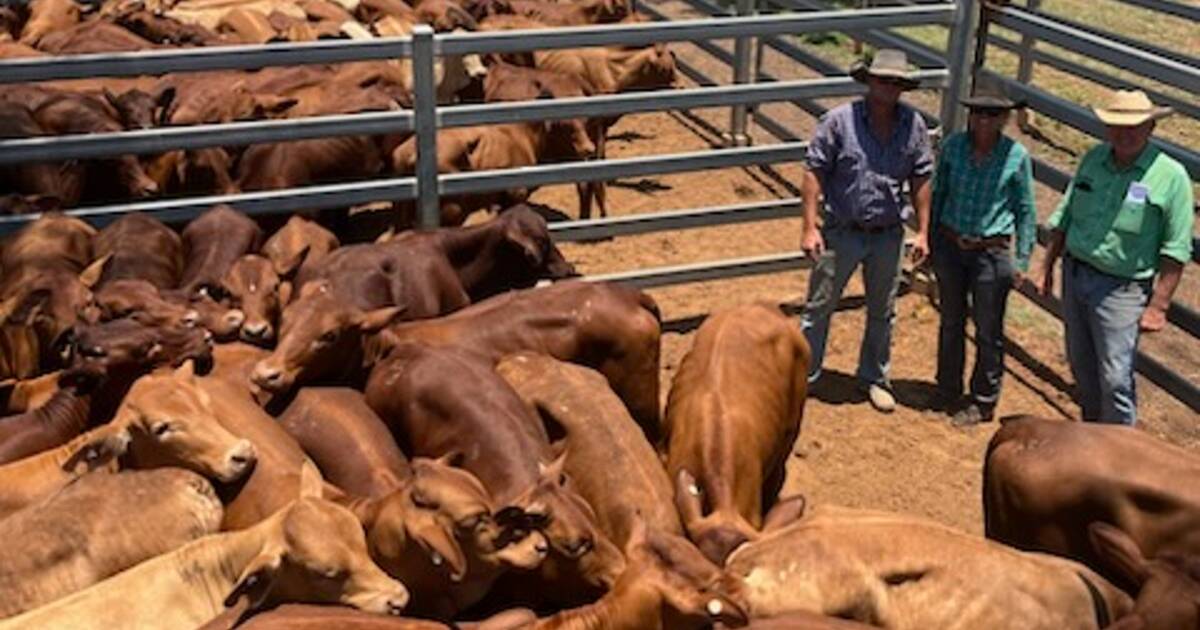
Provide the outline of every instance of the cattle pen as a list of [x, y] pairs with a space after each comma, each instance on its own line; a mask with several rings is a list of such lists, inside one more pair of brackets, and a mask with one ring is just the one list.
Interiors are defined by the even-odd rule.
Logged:
[[[187, 219], [220, 202], [251, 214], [347, 207], [368, 202], [417, 200], [423, 227], [435, 226], [438, 196], [544, 185], [800, 161], [806, 146], [798, 134], [762, 111], [763, 103], [789, 103], [813, 115], [823, 111], [816, 99], [857, 94], [860, 87], [836, 66], [786, 41], [787, 36], [842, 31], [869, 45], [902, 48], [923, 68], [919, 74], [922, 87], [943, 89], [941, 111], [924, 115], [944, 134], [964, 125], [957, 99], [966, 93], [973, 73], [997, 74], [984, 68], [985, 43], [1022, 54], [1016, 79], [999, 78], [1035, 111], [1095, 137], [1103, 130], [1084, 108], [1026, 83], [1033, 63], [1044, 63], [1110, 87], [1129, 83], [1032, 47], [1039, 39], [1193, 95], [1200, 91], [1200, 69], [1195, 58], [1039, 13], [1036, 0], [1021, 8], [965, 0], [957, 3], [891, 3], [903, 6], [845, 9], [816, 0], [739, 0], [734, 14], [706, 0], [686, 0], [704, 18], [532, 31], [438, 34], [419, 26], [411, 36], [363, 41], [331, 41], [5, 60], [0, 63], [0, 83], [256, 68], [410, 57], [413, 63], [415, 107], [409, 110], [0, 141], [0, 164], [134, 154], [359, 134], [414, 132], [420, 150], [415, 176], [275, 191], [142, 202], [70, 210], [72, 214], [101, 225], [126, 212], [146, 212], [166, 221]], [[733, 69], [734, 83], [721, 86], [685, 61], [679, 67], [701, 87], [666, 92], [621, 94], [537, 102], [439, 106], [434, 102], [434, 60], [439, 56], [587, 46], [645, 44], [688, 40]], [[703, 151], [438, 176], [434, 140], [438, 129], [511, 122], [729, 106], [728, 147]], [[559, 223], [551, 227], [557, 241], [576, 241], [799, 216], [798, 198]], [[612, 272], [595, 277], [650, 287], [801, 269], [810, 262], [797, 252]], [[1193, 409], [1200, 410], [1200, 386], [1144, 351], [1138, 353], [1137, 370]], [[802, 80], [778, 80], [762, 68], [765, 48], [827, 76]], [[900, 35], [891, 29], [924, 25], [950, 27], [949, 45], [945, 53]], [[1186, 304], [1174, 303], [1168, 321], [1193, 341], [1200, 333], [1200, 315]], [[1156, 139], [1163, 150], [1182, 161], [1196, 179], [1200, 170], [1200, 155], [1192, 148]], [[1034, 159], [1037, 181], [1061, 192], [1069, 176], [1044, 160]], [[1197, 9], [1178, 2], [1142, 0], [1133, 4], [1195, 21]], [[1191, 100], [1158, 92], [1154, 97], [1193, 119], [1199, 112]], [[746, 146], [747, 120], [781, 141], [773, 145]], [[1040, 297], [1027, 282], [1020, 292], [1054, 313], [1058, 302]], [[0, 217], [0, 231], [11, 231], [33, 216]], [[995, 24], [1022, 36], [1018, 43], [995, 35], [988, 27]], [[710, 42], [729, 37], [737, 42], [732, 54]], [[662, 21], [665, 16], [644, 3], [640, 8]]]

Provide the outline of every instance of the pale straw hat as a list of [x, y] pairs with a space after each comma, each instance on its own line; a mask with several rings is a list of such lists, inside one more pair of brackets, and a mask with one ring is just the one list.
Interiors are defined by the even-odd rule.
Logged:
[[1173, 110], [1169, 107], [1156, 106], [1149, 98], [1146, 93], [1140, 90], [1118, 90], [1111, 93], [1103, 106], [1096, 106], [1092, 108], [1094, 113], [1104, 124], [1112, 126], [1136, 126], [1150, 120], [1154, 120], [1169, 115]]
[[849, 73], [856, 81], [865, 83], [868, 76], [874, 76], [889, 79], [899, 80], [907, 91], [918, 87], [919, 83], [915, 77], [914, 71], [909, 66], [906, 54], [902, 50], [892, 49], [879, 49], [875, 54], [869, 66], [861, 61], [852, 66]]

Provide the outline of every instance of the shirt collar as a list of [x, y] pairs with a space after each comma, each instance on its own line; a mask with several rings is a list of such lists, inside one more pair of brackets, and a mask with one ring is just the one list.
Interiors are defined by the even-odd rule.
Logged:
[[[1152, 143], [1148, 143], [1147, 145], [1135, 160], [1132, 167], [1143, 173], [1147, 171], [1158, 156], [1161, 150]], [[1112, 172], [1116, 173], [1121, 171], [1116, 164], [1113, 156], [1113, 152], [1111, 144], [1106, 144], [1106, 149], [1105, 166]]]

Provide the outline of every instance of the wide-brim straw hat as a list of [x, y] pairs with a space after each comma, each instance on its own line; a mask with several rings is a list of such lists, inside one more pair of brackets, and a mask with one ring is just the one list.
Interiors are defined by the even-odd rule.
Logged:
[[1095, 106], [1091, 109], [1104, 124], [1112, 126], [1135, 126], [1169, 115], [1173, 110], [1169, 107], [1154, 105], [1145, 92], [1140, 90], [1118, 90], [1111, 93], [1103, 106]]
[[1014, 100], [1009, 97], [1004, 85], [997, 81], [985, 77], [981, 77], [974, 82], [972, 95], [961, 100], [962, 104], [971, 109], [1002, 110], [1016, 109], [1026, 107], [1026, 103], [1022, 100]]
[[894, 49], [880, 49], [875, 54], [869, 65], [862, 61], [858, 62], [851, 67], [849, 73], [857, 82], [865, 83], [870, 75], [887, 79], [899, 80], [905, 90], [910, 90], [918, 87], [919, 83], [915, 76], [914, 70], [909, 66], [906, 54], [902, 51]]

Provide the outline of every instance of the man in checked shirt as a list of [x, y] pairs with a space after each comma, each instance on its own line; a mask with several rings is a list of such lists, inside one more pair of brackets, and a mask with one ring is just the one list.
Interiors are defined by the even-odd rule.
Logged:
[[[977, 81], [975, 95], [962, 101], [969, 108], [968, 130], [950, 136], [945, 142], [934, 178], [932, 260], [938, 283], [941, 311], [936, 382], [943, 406], [954, 413], [952, 423], [959, 427], [991, 421], [1000, 392], [1004, 350], [1003, 323], [1008, 294], [1028, 270], [1030, 256], [1036, 237], [1036, 213], [1033, 196], [1031, 160], [1027, 149], [1002, 133], [1013, 109], [1024, 106], [1007, 98], [999, 85]], [[962, 400], [965, 347], [965, 323], [969, 309], [976, 329], [976, 357], [967, 400]]]

